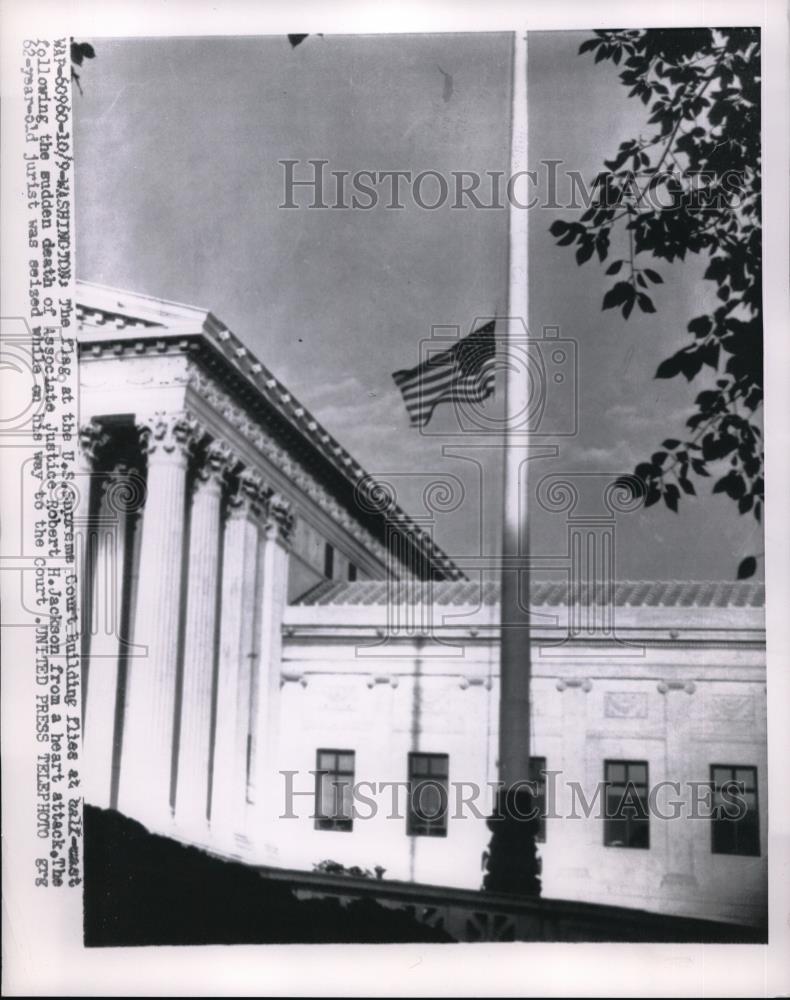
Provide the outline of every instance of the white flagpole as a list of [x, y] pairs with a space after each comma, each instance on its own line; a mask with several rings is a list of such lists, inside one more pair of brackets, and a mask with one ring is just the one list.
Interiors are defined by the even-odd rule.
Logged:
[[[517, 207], [513, 198], [509, 207], [509, 273], [506, 392], [506, 422], [504, 452], [501, 599], [499, 744], [499, 778], [507, 789], [529, 777], [531, 656], [529, 628], [529, 587], [527, 503], [527, 442], [525, 423], [529, 400], [529, 385], [525, 354], [528, 317], [528, 210]], [[512, 78], [511, 154], [511, 178], [527, 170], [527, 31], [517, 31], [514, 35]], [[519, 185], [523, 188], [526, 175], [522, 174]]]

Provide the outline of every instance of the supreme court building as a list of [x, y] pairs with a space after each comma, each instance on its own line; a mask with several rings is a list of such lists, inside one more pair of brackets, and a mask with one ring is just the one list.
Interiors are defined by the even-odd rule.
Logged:
[[[310, 871], [323, 863], [366, 869], [388, 879], [478, 889], [497, 762], [498, 678], [498, 585], [473, 579], [432, 540], [430, 519], [415, 520], [397, 506], [271, 372], [211, 312], [82, 282], [78, 294], [82, 450], [75, 525], [83, 538], [84, 790], [87, 803], [121, 811], [155, 831], [252, 864]], [[756, 925], [766, 922], [767, 853], [764, 593], [760, 583], [621, 582], [607, 595], [572, 587], [567, 580], [533, 583], [531, 601], [536, 617], [532, 696], [533, 768], [546, 808], [540, 829], [543, 895]], [[582, 808], [598, 786], [616, 791], [630, 785], [645, 804], [657, 786], [684, 808], [680, 817], [661, 798], [644, 813], [606, 820]], [[696, 788], [740, 781], [745, 813], [738, 823], [692, 814]], [[410, 795], [392, 798], [425, 780], [444, 794], [448, 809], [415, 809]], [[601, 618], [587, 613], [597, 603], [616, 609], [617, 633]], [[360, 782], [369, 801], [358, 801], [351, 789]]]

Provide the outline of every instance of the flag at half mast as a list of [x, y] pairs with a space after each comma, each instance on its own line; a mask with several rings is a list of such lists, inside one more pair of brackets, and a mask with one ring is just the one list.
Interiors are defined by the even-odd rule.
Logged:
[[474, 331], [447, 350], [433, 355], [412, 369], [395, 371], [392, 376], [403, 397], [412, 427], [422, 427], [428, 423], [436, 406], [444, 402], [480, 402], [493, 395], [495, 386], [496, 321], [493, 320]]

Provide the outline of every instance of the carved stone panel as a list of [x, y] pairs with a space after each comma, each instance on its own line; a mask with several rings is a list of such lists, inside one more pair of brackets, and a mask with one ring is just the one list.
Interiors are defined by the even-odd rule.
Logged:
[[723, 722], [754, 723], [754, 697], [750, 694], [738, 694], [736, 695], [717, 695], [709, 696], [705, 702], [705, 719], [709, 722]]
[[604, 696], [604, 715], [608, 718], [648, 718], [648, 697], [646, 692], [606, 692]]

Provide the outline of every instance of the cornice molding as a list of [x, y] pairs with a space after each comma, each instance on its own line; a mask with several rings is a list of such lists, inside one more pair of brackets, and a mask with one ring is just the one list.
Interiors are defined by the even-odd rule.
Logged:
[[246, 409], [197, 364], [190, 361], [188, 371], [188, 385], [196, 393], [247, 441], [279, 470], [303, 493], [386, 566], [391, 558], [385, 547], [347, 511], [309, 471], [254, 420], [250, 417]]
[[[314, 417], [247, 349], [235, 335], [210, 313], [165, 303], [172, 308], [172, 317], [165, 312], [160, 323], [147, 317], [139, 320], [129, 313], [113, 312], [109, 306], [79, 303], [78, 316], [83, 324], [89, 320], [92, 326], [81, 326], [79, 340], [82, 351], [92, 357], [176, 353], [184, 353], [196, 359], [204, 354], [211, 374], [204, 371], [204, 376], [216, 386], [235, 375], [254, 396], [268, 406], [354, 489], [370, 477], [342, 445], [325, 430]], [[383, 520], [409, 539], [424, 560], [449, 579], [464, 579], [465, 575], [420, 526], [400, 508], [381, 515]], [[118, 292], [120, 298], [129, 298], [131, 310], [137, 297], [130, 293]], [[227, 367], [226, 372], [217, 371], [219, 358]], [[115, 290], [101, 289], [106, 297]], [[106, 321], [98, 322], [103, 315]]]

